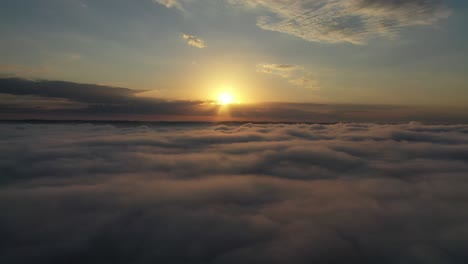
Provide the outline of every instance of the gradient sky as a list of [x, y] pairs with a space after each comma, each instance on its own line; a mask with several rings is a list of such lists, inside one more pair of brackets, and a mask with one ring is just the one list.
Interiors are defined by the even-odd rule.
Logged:
[[468, 21], [468, 4], [461, 0], [439, 1], [435, 0], [236, 0], [51, 0], [2, 0], [0, 12], [0, 77], [21, 77], [98, 84], [146, 90], [144, 96], [182, 100], [215, 100], [220, 92], [227, 91], [233, 94], [238, 102], [297, 102], [453, 106], [465, 106], [468, 102], [468, 36], [465, 32]]

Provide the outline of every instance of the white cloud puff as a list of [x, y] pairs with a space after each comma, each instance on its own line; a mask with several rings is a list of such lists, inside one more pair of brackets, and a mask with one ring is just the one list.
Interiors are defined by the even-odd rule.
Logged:
[[178, 123], [134, 125], [116, 122], [111, 124], [41, 124], [13, 123], [0, 126], [0, 263], [166, 263], [464, 263], [468, 258], [466, 247], [468, 240], [468, 125], [436, 126], [414, 123], [397, 125], [355, 124], [229, 124], [219, 125]]
[[201, 49], [206, 47], [205, 41], [202, 39], [196, 36], [187, 34], [183, 34], [182, 37], [186, 40], [188, 45], [194, 47], [199, 48]]

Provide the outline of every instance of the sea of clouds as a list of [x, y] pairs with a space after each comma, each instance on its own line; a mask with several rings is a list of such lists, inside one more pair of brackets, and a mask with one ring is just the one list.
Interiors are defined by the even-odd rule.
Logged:
[[414, 123], [395, 125], [361, 124], [229, 124], [223, 125], [193, 124], [148, 124], [143, 126], [123, 124], [50, 124], [0, 123], [0, 263], [231, 263], [468, 263], [468, 125], [437, 126]]

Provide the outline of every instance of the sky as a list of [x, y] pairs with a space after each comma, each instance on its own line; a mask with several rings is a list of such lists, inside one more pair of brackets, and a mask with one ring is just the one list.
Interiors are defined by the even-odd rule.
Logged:
[[[227, 94], [231, 103], [247, 105], [251, 104], [270, 103], [345, 105], [360, 105], [355, 111], [367, 111], [368, 107], [383, 106], [426, 108], [424, 116], [451, 112], [449, 119], [457, 119], [468, 102], [468, 36], [464, 34], [468, 18], [468, 3], [460, 0], [296, 0], [132, 0], [45, 0], [41, 1], [19, 0], [1, 0], [0, 17], [0, 104], [5, 114], [1, 118], [26, 118], [25, 109], [38, 109], [30, 112], [29, 116], [39, 116], [44, 109], [36, 104], [47, 105], [47, 109], [83, 109], [83, 103], [94, 109], [103, 102], [76, 101], [68, 93], [46, 97], [44, 92], [11, 92], [11, 79], [38, 82], [59, 81], [78, 84], [131, 89], [133, 95], [146, 101], [197, 102], [200, 109], [210, 102], [219, 101], [221, 94]], [[127, 115], [144, 113], [122, 112]], [[294, 115], [290, 115], [285, 119], [294, 119]]]
[[386, 264], [468, 264], [468, 33], [468, 2], [464, 0], [0, 0], [0, 263], [95, 264], [239, 264], [381, 263]]

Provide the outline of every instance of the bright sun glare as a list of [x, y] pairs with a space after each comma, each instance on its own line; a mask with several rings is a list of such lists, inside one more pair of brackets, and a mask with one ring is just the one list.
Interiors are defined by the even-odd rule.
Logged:
[[234, 102], [234, 99], [232, 95], [228, 93], [224, 92], [218, 96], [218, 100], [221, 105], [226, 105], [230, 104]]

